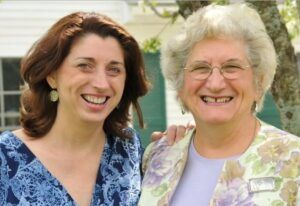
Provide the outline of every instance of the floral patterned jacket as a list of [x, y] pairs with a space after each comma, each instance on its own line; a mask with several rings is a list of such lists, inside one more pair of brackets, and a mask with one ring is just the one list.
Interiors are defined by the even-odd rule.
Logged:
[[[285, 205], [292, 206], [300, 206], [300, 191], [298, 192], [300, 184], [300, 138], [265, 123], [261, 122], [261, 129], [248, 149], [237, 160], [229, 160], [225, 162], [213, 195], [210, 201], [210, 206], [281, 206]], [[192, 129], [181, 141], [169, 147], [165, 138], [153, 143], [148, 146], [144, 154], [143, 165], [144, 177], [142, 185], [142, 192], [138, 206], [166, 206], [168, 205], [182, 174], [184, 170], [188, 152], [189, 145], [194, 132]]]

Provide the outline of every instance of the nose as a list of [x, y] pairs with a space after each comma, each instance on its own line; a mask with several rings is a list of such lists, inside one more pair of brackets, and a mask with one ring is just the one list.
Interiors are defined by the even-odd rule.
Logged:
[[109, 87], [109, 81], [108, 76], [107, 76], [104, 68], [102, 69], [97, 69], [97, 72], [93, 74], [92, 75], [92, 81], [91, 83], [94, 88], [101, 89], [105, 89]]
[[222, 74], [220, 69], [216, 67], [214, 67], [211, 72], [210, 76], [207, 78], [206, 83], [206, 87], [213, 92], [217, 92], [225, 88], [226, 84], [224, 76]]

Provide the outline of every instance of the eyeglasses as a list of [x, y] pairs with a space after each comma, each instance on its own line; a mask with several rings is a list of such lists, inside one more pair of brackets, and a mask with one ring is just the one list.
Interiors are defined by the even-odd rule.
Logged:
[[199, 62], [196, 62], [190, 66], [183, 69], [189, 71], [193, 78], [197, 80], [204, 80], [208, 78], [212, 73], [214, 69], [218, 69], [223, 77], [230, 80], [239, 78], [244, 70], [250, 66], [242, 66], [242, 64], [238, 62], [234, 61], [226, 62], [219, 67], [213, 66], [209, 64], [202, 62], [197, 61]]

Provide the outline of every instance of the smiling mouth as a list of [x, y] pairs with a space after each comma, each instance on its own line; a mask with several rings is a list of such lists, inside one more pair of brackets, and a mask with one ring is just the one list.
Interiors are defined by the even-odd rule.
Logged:
[[213, 97], [205, 96], [201, 96], [201, 99], [206, 103], [226, 103], [230, 102], [233, 98], [234, 97]]
[[89, 95], [82, 95], [83, 99], [87, 102], [92, 104], [101, 105], [105, 104], [109, 98], [108, 96], [104, 97], [97, 97]]

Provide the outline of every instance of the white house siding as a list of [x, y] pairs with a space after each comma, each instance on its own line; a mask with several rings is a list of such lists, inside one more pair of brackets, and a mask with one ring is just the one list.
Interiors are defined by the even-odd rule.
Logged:
[[63, 0], [47, 1], [43, 0], [23, 1], [5, 0], [0, 2], [0, 57], [22, 57], [30, 47], [40, 36], [44, 34], [49, 27], [61, 17], [72, 12], [79, 11], [96, 11], [108, 15], [120, 23], [126, 23], [130, 18], [130, 9], [128, 5], [125, 1], [77, 1]]
[[189, 113], [182, 114], [180, 105], [178, 103], [176, 99], [176, 93], [167, 83], [166, 90], [166, 103], [167, 125], [176, 124], [181, 124], [185, 125], [189, 122], [193, 120], [192, 115]]

